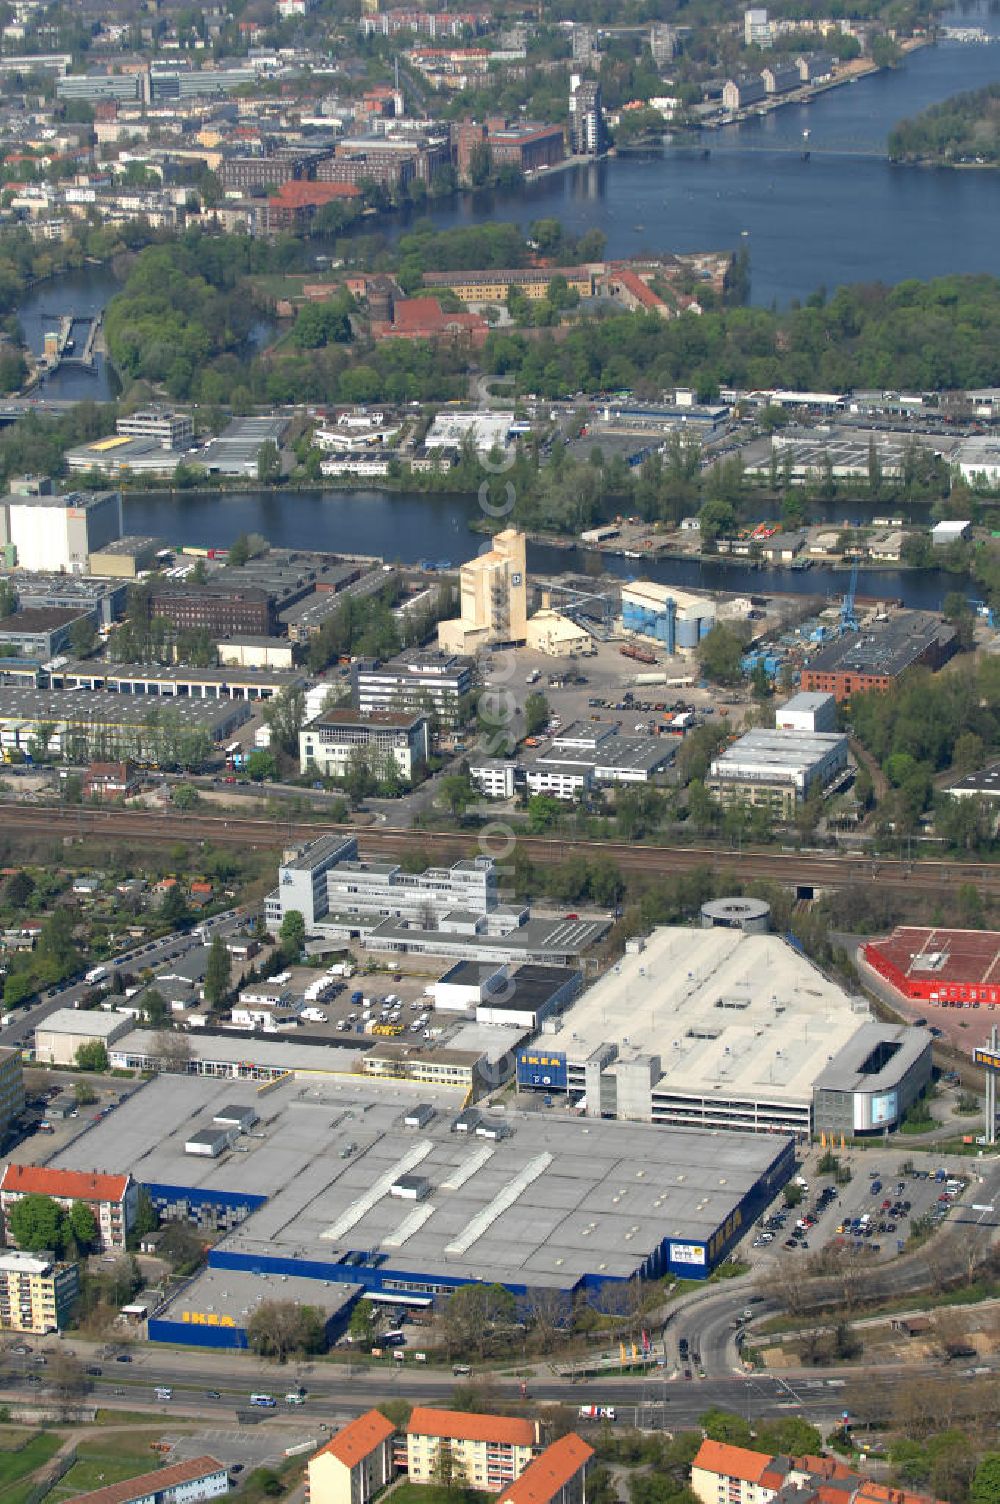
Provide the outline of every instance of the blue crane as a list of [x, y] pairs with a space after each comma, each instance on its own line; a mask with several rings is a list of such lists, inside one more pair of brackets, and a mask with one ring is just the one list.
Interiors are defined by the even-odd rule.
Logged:
[[840, 626], [841, 632], [858, 631], [858, 623], [855, 608], [855, 597], [859, 566], [859, 561], [855, 560], [852, 567], [848, 588], [841, 606], [840, 617]]

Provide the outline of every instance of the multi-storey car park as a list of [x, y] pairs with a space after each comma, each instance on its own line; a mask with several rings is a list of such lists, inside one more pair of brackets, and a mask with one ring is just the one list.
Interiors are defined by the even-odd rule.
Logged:
[[[815, 1086], [825, 1070], [856, 1056], [855, 1042], [862, 1024], [871, 1026], [866, 1002], [850, 997], [783, 938], [722, 927], [695, 929], [666, 927], [639, 943], [557, 1020], [544, 1020], [541, 1034], [518, 1050], [517, 1074], [520, 1087], [577, 1098], [589, 1116], [747, 1132], [783, 1132], [806, 1136], [815, 1130]], [[877, 1089], [884, 1095], [898, 1087], [897, 1110], [887, 1122], [891, 1127], [912, 1098], [902, 1078], [912, 1063], [908, 1048], [881, 1074]]]
[[[59, 1168], [107, 1166], [133, 1175], [166, 1219], [185, 1219], [226, 1233], [209, 1253], [209, 1269], [257, 1277], [259, 1298], [274, 1298], [284, 1278], [358, 1287], [383, 1302], [428, 1306], [437, 1295], [469, 1282], [500, 1282], [516, 1294], [542, 1288], [566, 1294], [669, 1272], [703, 1279], [718, 1265], [788, 1178], [793, 1165], [793, 1141], [782, 1135], [755, 1137], [464, 1106], [462, 1091], [335, 1077], [288, 1076], [262, 1097], [231, 1083], [170, 1075], [148, 1081], [108, 1118], [54, 1157]], [[230, 1328], [185, 1324], [179, 1315], [163, 1332], [153, 1323], [149, 1335], [227, 1345], [237, 1340]]]

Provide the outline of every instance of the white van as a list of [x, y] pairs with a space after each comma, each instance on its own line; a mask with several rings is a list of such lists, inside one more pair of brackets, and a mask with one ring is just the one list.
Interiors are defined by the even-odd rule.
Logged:
[[292, 1391], [285, 1394], [284, 1399], [287, 1404], [293, 1406], [300, 1406], [304, 1404], [304, 1396], [297, 1391]]
[[164, 1386], [157, 1386], [154, 1391], [155, 1399], [162, 1401], [168, 1401], [172, 1400], [172, 1389]]

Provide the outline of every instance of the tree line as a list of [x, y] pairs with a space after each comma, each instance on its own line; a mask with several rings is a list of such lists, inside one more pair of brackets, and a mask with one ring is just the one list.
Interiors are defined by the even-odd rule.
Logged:
[[974, 162], [994, 165], [1000, 162], [1000, 83], [992, 83], [981, 89], [961, 93], [929, 107], [914, 117], [901, 120], [890, 133], [888, 147], [890, 159], [899, 162], [930, 162], [946, 165]]

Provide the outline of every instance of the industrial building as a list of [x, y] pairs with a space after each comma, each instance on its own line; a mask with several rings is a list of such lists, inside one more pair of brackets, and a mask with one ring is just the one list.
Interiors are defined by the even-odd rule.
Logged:
[[[288, 1075], [257, 1103], [261, 1119], [253, 1134], [217, 1158], [184, 1153], [191, 1126], [233, 1102], [233, 1083], [163, 1075], [141, 1086], [114, 1114], [55, 1155], [59, 1166], [110, 1167], [133, 1174], [165, 1216], [232, 1228], [208, 1254], [208, 1268], [334, 1285], [358, 1285], [381, 1301], [426, 1307], [437, 1294], [472, 1281], [501, 1282], [516, 1295], [539, 1287], [565, 1292], [669, 1273], [702, 1279], [712, 1272], [783, 1185], [793, 1167], [793, 1144], [780, 1134], [749, 1137], [491, 1108], [463, 1110], [458, 1092], [350, 1076], [321, 1080]], [[433, 1108], [411, 1124], [406, 1121], [416, 1104]]]
[[[235, 666], [196, 668], [158, 665], [114, 664], [103, 661], [69, 660], [53, 668], [48, 675], [52, 689], [98, 691], [141, 699], [244, 701], [266, 701], [286, 690], [304, 687], [307, 681], [303, 674], [273, 666], [248, 668], [234, 671]], [[277, 649], [282, 645], [273, 639], [253, 639], [271, 642]]]
[[955, 653], [957, 642], [954, 629], [931, 612], [900, 610], [884, 621], [866, 625], [861, 631], [848, 633], [820, 648], [804, 662], [801, 673], [801, 688], [805, 691], [815, 691], [832, 694], [839, 704], [855, 693], [887, 691], [906, 670], [916, 665], [938, 669]]
[[267, 924], [277, 930], [289, 909], [301, 912], [308, 932], [333, 940], [360, 938], [367, 949], [378, 952], [435, 955], [498, 963], [531, 961], [548, 965], [569, 965], [606, 933], [611, 921], [532, 917], [527, 906], [500, 901], [495, 860], [485, 856], [460, 860], [448, 868], [431, 868], [420, 874], [406, 873], [396, 861], [360, 859], [354, 837], [326, 836], [280, 865], [278, 887], [264, 899]]
[[707, 785], [724, 804], [741, 803], [767, 806], [778, 819], [791, 819], [799, 803], [808, 797], [814, 788], [826, 791], [848, 767], [848, 738], [846, 734], [753, 728], [712, 760]]
[[361, 754], [376, 779], [385, 780], [393, 774], [403, 780], [411, 780], [425, 765], [429, 752], [429, 732], [426, 714], [401, 713], [385, 710], [362, 712], [341, 706], [324, 711], [299, 731], [300, 771], [341, 780], [348, 774], [356, 758]]
[[961, 930], [903, 926], [895, 928], [891, 935], [863, 944], [859, 957], [904, 998], [923, 1001], [946, 1007], [994, 1006], [1000, 1003], [1000, 932], [987, 930]]
[[1000, 798], [1000, 762], [985, 769], [968, 774], [948, 786], [944, 791], [953, 798], [969, 798], [992, 799]]
[[506, 530], [495, 535], [490, 549], [462, 565], [460, 573], [460, 618], [440, 622], [438, 626], [438, 644], [443, 651], [459, 654], [473, 653], [481, 646], [524, 644], [527, 631], [527, 583], [525, 534], [513, 530]]
[[87, 574], [90, 555], [121, 536], [123, 531], [122, 499], [119, 492], [73, 492], [59, 496], [40, 491], [17, 489], [0, 501], [0, 546], [11, 554], [7, 561], [25, 570], [62, 571], [71, 574]]
[[616, 723], [604, 722], [575, 722], [554, 736], [550, 744], [526, 769], [526, 782], [530, 793], [551, 793], [560, 798], [573, 798], [577, 788], [593, 783], [601, 785], [644, 783], [667, 767], [673, 759], [676, 749], [668, 739], [645, 735], [628, 737], [620, 734]]
[[[121, 617], [125, 609], [128, 587], [125, 581], [89, 577], [46, 571], [29, 573], [19, 569], [16, 574], [5, 574], [6, 578], [16, 585], [19, 607], [24, 608], [73, 609], [79, 614], [93, 613], [100, 626], [110, 626]], [[108, 545], [104, 545], [99, 554], [105, 553]]]
[[117, 479], [128, 474], [146, 474], [171, 476], [185, 459], [184, 452], [165, 448], [156, 438], [118, 433], [68, 448], [64, 457], [67, 468], [71, 473], [86, 474], [97, 473], [108, 479]]
[[883, 1132], [896, 1128], [913, 1102], [920, 1096], [932, 1079], [932, 1038], [926, 1029], [873, 1022], [864, 1025], [818, 1075], [814, 1091], [815, 1131], [848, 1137]]
[[802, 692], [793, 696], [775, 711], [775, 729], [811, 733], [829, 733], [835, 731], [837, 721], [836, 702], [832, 694]]
[[62, 1329], [79, 1290], [79, 1269], [75, 1263], [61, 1263], [48, 1252], [35, 1253], [13, 1249], [5, 1249], [0, 1252], [0, 1330], [42, 1335]]
[[116, 432], [121, 435], [155, 439], [163, 448], [180, 449], [189, 445], [193, 438], [193, 422], [190, 414], [157, 407], [135, 411], [116, 420]]
[[260, 452], [265, 443], [272, 443], [279, 448], [290, 420], [280, 417], [248, 417], [234, 418], [222, 433], [212, 438], [200, 448], [188, 454], [187, 461], [209, 473], [254, 479], [258, 478]]
[[109, 1049], [114, 1042], [129, 1032], [133, 1022], [131, 1018], [118, 1012], [93, 1009], [80, 1010], [64, 1007], [56, 1010], [35, 1027], [35, 1057], [38, 1063], [66, 1067], [75, 1065], [79, 1047], [99, 1043]]
[[829, 1059], [836, 1056], [869, 1017], [864, 1001], [850, 998], [794, 948], [776, 936], [714, 926], [698, 929], [663, 927], [638, 944], [557, 1020], [543, 1023], [541, 1035], [518, 1052], [517, 1075], [520, 1088], [564, 1094], [585, 1103], [587, 1116], [750, 1132], [812, 1133], [814, 1082]]
[[133, 580], [141, 573], [155, 567], [158, 555], [163, 548], [162, 539], [150, 536], [126, 535], [91, 553], [90, 568], [93, 574]]
[[95, 623], [91, 613], [82, 614], [73, 609], [26, 607], [0, 620], [0, 645], [21, 657], [37, 659], [44, 663], [60, 652], [70, 643], [73, 624], [78, 621]]
[[41, 728], [47, 728], [48, 752], [69, 761], [110, 760], [129, 756], [138, 761], [185, 766], [204, 756], [204, 742], [220, 742], [250, 714], [245, 704], [231, 701], [176, 699], [166, 706], [107, 692], [46, 691], [20, 686], [5, 687], [0, 708], [0, 749], [30, 754]]
[[651, 581], [639, 581], [624, 585], [622, 589], [622, 627], [626, 632], [654, 640], [672, 654], [681, 649], [695, 649], [716, 623], [716, 609], [714, 600]]

